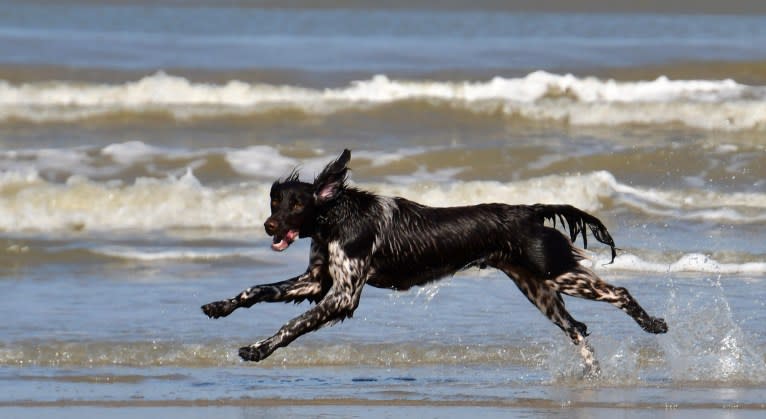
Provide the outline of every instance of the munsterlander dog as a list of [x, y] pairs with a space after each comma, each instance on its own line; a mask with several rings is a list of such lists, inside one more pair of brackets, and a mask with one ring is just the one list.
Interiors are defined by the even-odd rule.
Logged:
[[[239, 354], [244, 360], [259, 361], [303, 335], [324, 325], [351, 317], [358, 306], [362, 289], [366, 283], [375, 287], [404, 290], [431, 282], [469, 267], [494, 267], [508, 275], [533, 305], [568, 335], [574, 344], [579, 345], [586, 373], [598, 373], [598, 365], [592, 349], [584, 338], [588, 335], [586, 325], [575, 320], [566, 310], [561, 294], [608, 302], [630, 315], [644, 331], [664, 334], [668, 329], [665, 320], [648, 315], [625, 288], [613, 286], [603, 281], [592, 271], [578, 262], [585, 256], [571, 244], [579, 235], [587, 247], [586, 233], [589, 228], [597, 240], [610, 246], [614, 260], [616, 247], [606, 227], [595, 217], [569, 205], [509, 205], [496, 203], [434, 209], [403, 198], [385, 197], [351, 187], [346, 184], [350, 150], [344, 150], [340, 157], [326, 166], [313, 183], [301, 182], [296, 171], [285, 179], [274, 183], [271, 189], [271, 216], [265, 221], [265, 230], [273, 239], [272, 249], [283, 252], [296, 238], [310, 237], [312, 241], [308, 268], [303, 274], [281, 282], [250, 287], [234, 297], [202, 306], [202, 311], [211, 318], [225, 317], [239, 307], [249, 307], [260, 302], [300, 302], [307, 299], [317, 305], [285, 324], [275, 335], [239, 350]], [[544, 225], [545, 220], [559, 222], [569, 230], [569, 238], [555, 228]]]

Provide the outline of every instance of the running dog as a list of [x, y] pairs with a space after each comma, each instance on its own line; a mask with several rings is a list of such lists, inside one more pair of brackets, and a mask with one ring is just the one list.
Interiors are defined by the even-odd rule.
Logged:
[[[668, 329], [665, 320], [648, 315], [625, 288], [613, 286], [603, 281], [591, 270], [579, 263], [586, 256], [571, 243], [580, 235], [587, 248], [587, 228], [601, 242], [611, 247], [612, 261], [616, 255], [614, 242], [601, 220], [570, 205], [509, 205], [497, 203], [445, 208], [428, 207], [403, 198], [381, 196], [346, 185], [350, 151], [345, 149], [338, 159], [328, 164], [312, 183], [301, 182], [296, 171], [272, 185], [271, 192], [271, 216], [265, 221], [265, 230], [273, 239], [272, 250], [283, 251], [298, 238], [310, 237], [312, 241], [308, 268], [303, 274], [281, 282], [250, 287], [234, 297], [202, 306], [203, 312], [211, 318], [225, 317], [239, 307], [249, 307], [260, 302], [300, 302], [307, 299], [317, 305], [285, 324], [275, 335], [238, 350], [242, 359], [259, 362], [304, 334], [352, 316], [359, 303], [363, 285], [401, 290], [426, 284], [469, 267], [493, 267], [507, 274], [530, 301], [580, 347], [586, 374], [598, 372], [598, 365], [592, 349], [585, 339], [588, 334], [586, 325], [574, 319], [565, 308], [562, 294], [607, 302], [626, 312], [648, 333], [665, 333]], [[569, 238], [554, 228], [557, 220], [569, 230]], [[546, 226], [545, 220], [552, 221], [554, 227]]]

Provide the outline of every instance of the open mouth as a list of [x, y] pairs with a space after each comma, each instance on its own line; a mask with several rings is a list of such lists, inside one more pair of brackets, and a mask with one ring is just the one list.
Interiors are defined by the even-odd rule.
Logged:
[[272, 250], [277, 251], [282, 251], [289, 247], [292, 242], [298, 237], [299, 233], [297, 230], [289, 230], [282, 239], [275, 235], [273, 239], [273, 242], [271, 246]]

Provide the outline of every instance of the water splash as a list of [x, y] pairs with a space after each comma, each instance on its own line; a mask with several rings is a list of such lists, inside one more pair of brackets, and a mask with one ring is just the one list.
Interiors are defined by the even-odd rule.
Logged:
[[678, 284], [671, 278], [668, 285], [669, 290], [665, 312], [661, 314], [671, 327], [667, 335], [634, 335], [621, 339], [612, 335], [594, 335], [589, 338], [601, 367], [601, 375], [594, 379], [583, 379], [583, 365], [576, 348], [563, 337], [544, 351], [542, 368], [547, 370], [554, 385], [596, 386], [629, 386], [651, 384], [697, 386], [717, 386], [721, 385], [748, 386], [760, 386], [766, 383], [766, 354], [763, 346], [757, 343], [756, 337], [747, 332], [737, 317], [738, 304], [734, 304], [720, 277], [703, 281], [695, 279]]
[[763, 355], [759, 353], [750, 336], [743, 330], [735, 319], [733, 310], [724, 292], [724, 288], [719, 275], [715, 280], [708, 279], [709, 286], [697, 288], [693, 294], [681, 294], [677, 288], [672, 288], [668, 305], [666, 319], [671, 326], [671, 332], [659, 341], [664, 353], [666, 366], [673, 381], [710, 382], [727, 382], [766, 383], [766, 366]]

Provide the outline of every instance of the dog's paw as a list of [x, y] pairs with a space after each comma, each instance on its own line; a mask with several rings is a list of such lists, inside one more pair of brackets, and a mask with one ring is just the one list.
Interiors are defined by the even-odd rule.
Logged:
[[594, 381], [600, 379], [602, 375], [602, 371], [598, 362], [595, 362], [591, 364], [585, 363], [583, 367], [583, 372], [582, 379], [589, 381]]
[[223, 301], [218, 301], [207, 304], [201, 307], [202, 311], [209, 317], [213, 319], [228, 316], [238, 307], [229, 300], [221, 300]]
[[668, 329], [668, 326], [664, 319], [655, 317], [652, 317], [650, 321], [643, 325], [642, 326], [645, 331], [650, 333], [661, 334], [667, 333]]
[[248, 361], [257, 362], [262, 360], [269, 356], [271, 352], [266, 345], [259, 342], [255, 344], [243, 347], [239, 349], [239, 355], [243, 360]]

